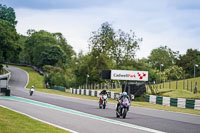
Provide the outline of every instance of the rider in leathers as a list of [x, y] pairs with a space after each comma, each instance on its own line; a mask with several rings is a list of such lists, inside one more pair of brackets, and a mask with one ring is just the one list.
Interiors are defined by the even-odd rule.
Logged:
[[[107, 93], [106, 89], [105, 89], [101, 91], [99, 95], [107, 95]], [[102, 100], [100, 96], [99, 102], [100, 101], [100, 104], [102, 102], [101, 99]]]
[[[130, 98], [127, 94], [127, 92], [123, 92], [122, 94], [118, 99], [118, 103], [116, 108], [116, 112], [118, 108], [119, 107], [122, 101], [120, 101], [124, 98], [127, 98], [130, 104]], [[128, 109], [129, 111], [129, 108]]]

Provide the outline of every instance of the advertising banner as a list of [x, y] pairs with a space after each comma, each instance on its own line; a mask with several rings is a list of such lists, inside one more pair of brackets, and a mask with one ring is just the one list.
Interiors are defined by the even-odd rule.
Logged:
[[114, 80], [126, 80], [141, 81], [148, 81], [148, 71], [138, 71], [122, 70], [111, 70], [111, 79]]

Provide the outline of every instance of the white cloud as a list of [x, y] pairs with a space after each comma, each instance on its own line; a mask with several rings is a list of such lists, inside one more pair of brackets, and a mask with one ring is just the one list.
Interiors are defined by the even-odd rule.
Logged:
[[[115, 30], [120, 29], [126, 31], [133, 30], [138, 37], [143, 37], [144, 41], [140, 44], [141, 46], [140, 50], [137, 53], [137, 57], [141, 58], [149, 55], [152, 49], [157, 48], [161, 45], [166, 45], [175, 51], [180, 51], [182, 54], [185, 53], [188, 48], [199, 48], [198, 42], [200, 41], [199, 33], [200, 27], [198, 24], [200, 21], [200, 19], [196, 13], [199, 13], [199, 10], [192, 11], [182, 10], [177, 9], [174, 5], [172, 6], [167, 0], [163, 1], [158, 0], [154, 0], [150, 2], [148, 0], [138, 1], [126, 0], [128, 1], [120, 1], [104, 6], [94, 6], [86, 8], [80, 8], [48, 10], [43, 10], [23, 9], [21, 8], [15, 9], [17, 17], [18, 22], [17, 27], [17, 31], [20, 33], [25, 34], [28, 29], [32, 29], [39, 30], [43, 29], [52, 32], [61, 32], [65, 36], [69, 43], [74, 48], [77, 53], [81, 50], [88, 52], [88, 40], [91, 35], [92, 31], [96, 31], [100, 26], [103, 22], [107, 21], [112, 24]], [[188, 17], [190, 20], [186, 21]]]

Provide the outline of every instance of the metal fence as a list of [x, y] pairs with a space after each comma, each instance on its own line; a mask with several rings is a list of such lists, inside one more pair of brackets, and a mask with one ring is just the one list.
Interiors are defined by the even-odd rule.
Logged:
[[105, 89], [103, 88], [110, 89], [121, 89], [122, 88], [122, 84], [120, 83], [103, 83], [97, 84], [99, 83], [94, 83], [92, 84], [87, 84], [81, 85], [77, 88], [82, 89]]
[[152, 89], [156, 90], [161, 89], [178, 90], [184, 90], [192, 92], [196, 92], [195, 91], [199, 93], [200, 93], [200, 77], [195, 78], [180, 80], [172, 81], [168, 80], [170, 81], [165, 81], [161, 83], [158, 84], [150, 83], [147, 85], [146, 86], [147, 90]]

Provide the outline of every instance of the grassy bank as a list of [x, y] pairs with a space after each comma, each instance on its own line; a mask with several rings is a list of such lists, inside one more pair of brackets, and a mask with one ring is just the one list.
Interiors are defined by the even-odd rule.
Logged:
[[[68, 88], [66, 92], [65, 92], [49, 89], [45, 89], [44, 86], [44, 80], [43, 76], [41, 76], [33, 70], [31, 68], [23, 67], [19, 67], [25, 70], [29, 73], [29, 82], [28, 86], [31, 86], [32, 84], [36, 86], [36, 90], [39, 91], [47, 93], [55, 94], [60, 95], [73, 97], [87, 99], [94, 100], [98, 101], [98, 98], [96, 97], [80, 95], [72, 94], [68, 91], [70, 90]], [[137, 101], [132, 102], [132, 104], [133, 106], [149, 108], [156, 109], [164, 110], [168, 111], [181, 112], [185, 113], [196, 114], [200, 115], [200, 111], [199, 110], [187, 109], [178, 108], [174, 107], [170, 107], [166, 106], [153, 104], [149, 103], [143, 101], [144, 97], [141, 98], [136, 100], [139, 100]], [[117, 101], [115, 100], [109, 99], [108, 102], [117, 103]], [[121, 90], [119, 89], [117, 90], [114, 91], [116, 92], [120, 92]]]
[[21, 114], [17, 113], [2, 107], [0, 107], [0, 133], [37, 133], [35, 132], [40, 133], [40, 132], [43, 133], [70, 133], [68, 132], [60, 129], [49, 125], [38, 121]]
[[31, 88], [32, 85], [34, 85], [35, 89], [45, 89], [44, 78], [45, 77], [40, 75], [31, 68], [29, 67], [15, 66], [16, 67], [20, 68], [26, 71], [27, 73], [28, 71], [29, 77], [29, 82], [26, 88]]
[[[158, 91], [159, 93], [155, 95], [170, 97], [177, 98], [198, 99], [200, 99], [200, 77], [198, 77], [196, 78], [187, 79], [183, 80], [175, 81], [165, 82], [160, 84], [156, 84], [152, 86], [154, 90], [154, 91]], [[197, 83], [197, 92], [196, 94], [192, 93], [194, 92], [195, 85], [193, 84]], [[147, 85], [147, 92], [148, 94], [152, 94], [152, 93], [149, 87]]]

